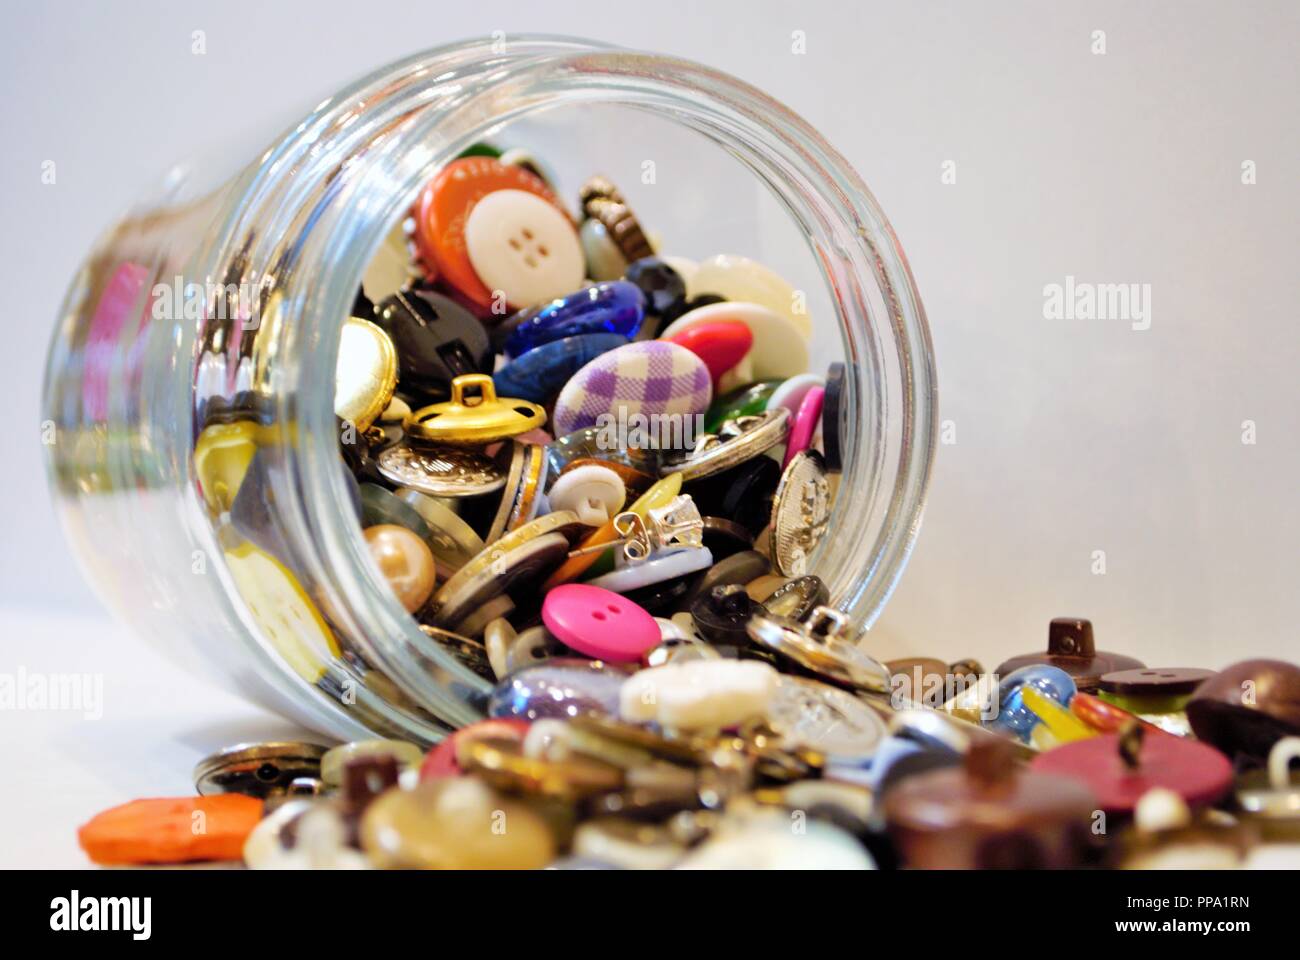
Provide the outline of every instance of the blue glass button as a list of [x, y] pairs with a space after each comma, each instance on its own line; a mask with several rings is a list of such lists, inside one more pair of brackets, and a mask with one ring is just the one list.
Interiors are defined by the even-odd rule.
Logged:
[[1027, 743], [1033, 729], [1041, 719], [1025, 705], [1021, 689], [1026, 684], [1032, 685], [1046, 696], [1064, 707], [1068, 706], [1076, 691], [1076, 686], [1072, 678], [1059, 668], [1043, 664], [1021, 667], [1002, 678], [999, 685], [999, 714], [989, 725], [994, 728], [1013, 735]]
[[574, 374], [597, 356], [627, 343], [629, 339], [622, 334], [601, 332], [569, 337], [543, 344], [526, 352], [496, 372], [492, 378], [498, 395], [524, 399], [536, 403], [545, 403], [554, 397]]
[[520, 322], [506, 340], [505, 353], [512, 358], [516, 358], [543, 344], [574, 336], [603, 332], [620, 334], [629, 339], [636, 335], [644, 319], [646, 300], [641, 288], [625, 281], [611, 281], [596, 284], [540, 307]]
[[590, 713], [617, 715], [620, 691], [623, 683], [633, 670], [622, 665], [576, 658], [552, 658], [536, 665], [522, 668], [504, 679], [493, 691], [488, 702], [488, 714], [492, 717], [519, 717], [534, 721], [546, 718], [567, 718]]

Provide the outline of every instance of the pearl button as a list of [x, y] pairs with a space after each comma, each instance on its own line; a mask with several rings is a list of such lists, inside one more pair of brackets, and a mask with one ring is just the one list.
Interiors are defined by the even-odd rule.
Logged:
[[403, 527], [390, 524], [384, 524], [365, 529], [364, 535], [372, 557], [400, 602], [407, 611], [414, 613], [426, 603], [435, 586], [435, 570], [434, 559], [429, 548], [417, 535]]

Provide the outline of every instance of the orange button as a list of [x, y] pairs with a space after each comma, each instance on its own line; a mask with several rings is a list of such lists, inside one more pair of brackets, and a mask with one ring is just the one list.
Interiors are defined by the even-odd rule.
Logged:
[[483, 308], [491, 307], [492, 294], [473, 269], [466, 247], [465, 228], [471, 210], [486, 194], [505, 189], [522, 190], [535, 194], [562, 209], [557, 199], [540, 178], [519, 166], [505, 165], [490, 157], [473, 156], [456, 160], [441, 170], [422, 193], [416, 207], [416, 239], [422, 258], [434, 265], [439, 275], [474, 303]]

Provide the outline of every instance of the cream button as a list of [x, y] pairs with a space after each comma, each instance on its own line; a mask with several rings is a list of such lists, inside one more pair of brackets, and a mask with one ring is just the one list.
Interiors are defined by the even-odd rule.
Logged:
[[765, 716], [777, 690], [779, 673], [762, 661], [721, 659], [687, 661], [641, 670], [625, 681], [620, 689], [619, 710], [624, 719], [636, 722], [656, 722], [665, 727], [696, 730], [711, 729], [737, 725], [752, 718]]
[[806, 823], [801, 831], [792, 831], [790, 818], [786, 813], [773, 812], [736, 825], [726, 824], [676, 865], [678, 870], [868, 870], [876, 867], [868, 853], [852, 835], [836, 827], [816, 821]]
[[654, 617], [660, 628], [661, 641], [665, 642], [678, 641], [688, 641], [694, 639], [693, 627], [689, 628], [679, 623], [675, 620], [662, 617]]
[[517, 307], [533, 307], [575, 291], [582, 285], [585, 269], [584, 256], [575, 230], [565, 215], [551, 203], [527, 191], [506, 189], [489, 193], [472, 208], [465, 226], [466, 250], [473, 269], [488, 288], [502, 293], [510, 305]]
[[615, 243], [609, 236], [605, 226], [599, 220], [589, 219], [583, 222], [580, 228], [580, 238], [586, 261], [588, 276], [595, 281], [608, 281], [622, 279], [629, 264]]
[[524, 756], [534, 759], [566, 759], [568, 755], [568, 746], [572, 738], [570, 734], [571, 729], [566, 721], [550, 718], [544, 718], [533, 722], [528, 728], [521, 745]]
[[570, 510], [576, 513], [581, 522], [590, 526], [601, 526], [610, 520], [624, 505], [626, 498], [626, 490], [623, 480], [611, 469], [593, 464], [575, 468], [563, 474], [557, 479], [547, 498], [552, 510]]
[[699, 642], [706, 642], [703, 637], [698, 631], [693, 616], [688, 612], [680, 611], [672, 614], [670, 621], [682, 634], [683, 639]]
[[[290, 801], [262, 820], [245, 843], [243, 854], [246, 865], [252, 869], [297, 870], [327, 870], [368, 869], [370, 865], [364, 854], [348, 845], [347, 827], [336, 808], [328, 804], [308, 801]], [[296, 841], [291, 848], [285, 847], [282, 837], [284, 829], [292, 821], [295, 826]]]
[[251, 869], [276, 868], [285, 855], [286, 849], [282, 841], [283, 832], [288, 825], [312, 808], [313, 800], [297, 799], [284, 802], [258, 822], [245, 841], [242, 852], [244, 863]]
[[573, 837], [572, 850], [575, 855], [627, 869], [655, 870], [670, 868], [687, 853], [686, 847], [675, 841], [666, 827], [610, 817], [590, 820], [578, 827]]
[[729, 300], [757, 303], [788, 319], [805, 338], [811, 335], [811, 321], [802, 295], [785, 280], [763, 265], [744, 257], [723, 254], [702, 261], [689, 282], [688, 293], [692, 296], [705, 293], [717, 294]]
[[383, 243], [366, 268], [362, 280], [362, 288], [368, 298], [374, 303], [380, 303], [405, 287], [418, 277], [408, 242], [405, 222], [396, 224], [388, 233]]
[[424, 752], [419, 746], [405, 741], [386, 739], [372, 739], [351, 742], [337, 746], [326, 752], [321, 760], [321, 780], [329, 786], [338, 787], [343, 784], [345, 767], [354, 760], [392, 757], [401, 769], [418, 767], [424, 758]]
[[394, 396], [390, 400], [388, 405], [378, 418], [378, 422], [382, 424], [401, 424], [411, 411], [409, 405], [399, 397]]
[[[759, 380], [789, 378], [806, 372], [810, 366], [806, 337], [790, 319], [760, 304], [745, 302], [722, 302], [699, 307], [681, 316], [659, 334], [660, 338], [668, 338], [697, 324], [716, 321], [731, 320], [743, 322], [749, 327], [753, 335], [753, 344], [746, 358], [750, 365], [753, 378]], [[726, 389], [725, 379], [719, 390]]]

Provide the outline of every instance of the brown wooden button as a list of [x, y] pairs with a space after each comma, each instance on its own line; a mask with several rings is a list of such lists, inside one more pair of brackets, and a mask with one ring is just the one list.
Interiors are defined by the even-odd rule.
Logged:
[[1048, 649], [1045, 653], [1020, 655], [1009, 659], [1000, 665], [995, 672], [1002, 677], [1020, 667], [1036, 664], [1048, 664], [1060, 668], [1073, 678], [1078, 689], [1091, 693], [1097, 690], [1101, 676], [1108, 673], [1146, 667], [1140, 660], [1121, 654], [1096, 650], [1092, 624], [1088, 619], [1062, 617], [1053, 619], [1050, 624]]
[[973, 744], [963, 767], [953, 767], [911, 775], [885, 794], [885, 814], [888, 831], [900, 850], [905, 865], [912, 868], [985, 869], [1065, 868], [1079, 865], [1088, 853], [1090, 818], [1097, 805], [1092, 792], [1076, 780], [1066, 777], [1015, 769], [1012, 744], [991, 739]]
[[1178, 696], [1192, 693], [1202, 682], [1214, 675], [1214, 671], [1198, 668], [1142, 668], [1111, 672], [1101, 676], [1099, 688], [1109, 693], [1131, 696]]
[[1279, 660], [1255, 659], [1240, 662], [1224, 669], [1197, 688], [1186, 708], [1191, 727], [1198, 738], [1215, 746], [1231, 758], [1263, 762], [1275, 742], [1284, 736], [1300, 734], [1300, 666]]

